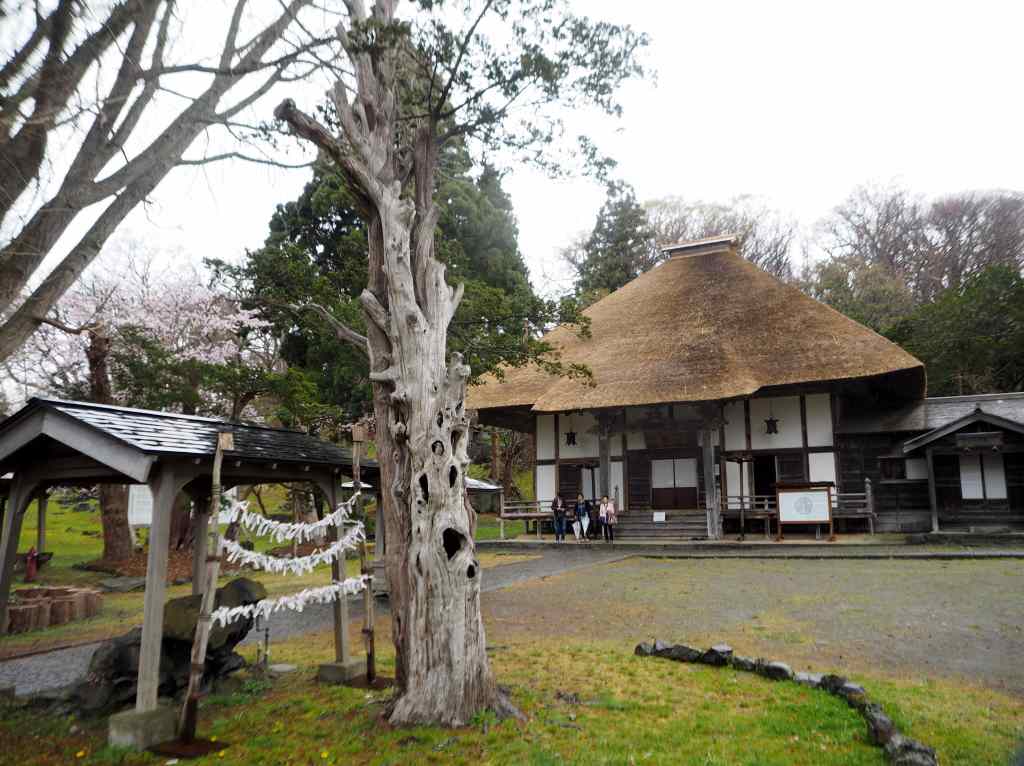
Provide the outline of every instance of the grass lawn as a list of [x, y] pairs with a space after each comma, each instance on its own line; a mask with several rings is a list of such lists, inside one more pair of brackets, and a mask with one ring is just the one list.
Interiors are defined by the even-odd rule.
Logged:
[[[426, 727], [396, 730], [381, 722], [382, 703], [389, 693], [321, 686], [313, 680], [316, 664], [333, 656], [327, 633], [274, 645], [274, 660], [299, 664], [300, 671], [271, 682], [248, 680], [234, 693], [209, 696], [202, 707], [200, 733], [231, 744], [227, 750], [195, 763], [236, 764], [407, 764], [411, 763], [578, 764], [691, 764], [731, 766], [735, 764], [884, 764], [882, 752], [868, 743], [860, 716], [832, 696], [791, 683], [774, 683], [749, 674], [632, 656], [629, 646], [613, 642], [575, 642], [554, 648], [549, 642], [492, 640], [492, 665], [528, 720], [499, 722], [486, 715], [455, 732]], [[989, 691], [947, 683], [886, 680], [862, 677], [871, 695], [884, 703], [902, 729], [937, 748], [942, 764], [1006, 764], [1019, 739], [1024, 703]], [[167, 760], [106, 748], [102, 722], [83, 723], [0, 707], [0, 745], [9, 764], [157, 764]], [[381, 669], [386, 675], [393, 668], [389, 640], [381, 635]]]

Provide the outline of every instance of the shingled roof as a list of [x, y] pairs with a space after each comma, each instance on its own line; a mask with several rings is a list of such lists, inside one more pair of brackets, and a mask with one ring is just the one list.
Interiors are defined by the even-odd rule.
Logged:
[[712, 401], [748, 396], [765, 387], [867, 378], [907, 370], [907, 398], [924, 395], [924, 365], [892, 342], [777, 279], [740, 257], [732, 237], [673, 246], [670, 259], [589, 307], [584, 313], [591, 320], [589, 337], [580, 337], [574, 327], [560, 326], [544, 337], [562, 355], [563, 361], [584, 364], [593, 372], [594, 386], [550, 375], [533, 365], [504, 371], [504, 380], [489, 375], [469, 392], [468, 405], [481, 411], [528, 407], [538, 413], [668, 403]]
[[[21, 409], [0, 424], [0, 433], [12, 428], [18, 421], [41, 409], [58, 412], [150, 455], [212, 455], [215, 451], [218, 431], [228, 427], [233, 433], [235, 449], [226, 453], [232, 457], [252, 461], [311, 464], [349, 467], [352, 463], [350, 451], [300, 431], [254, 425], [229, 423], [220, 419], [57, 399], [33, 398]], [[376, 469], [376, 462], [363, 459], [363, 468]]]

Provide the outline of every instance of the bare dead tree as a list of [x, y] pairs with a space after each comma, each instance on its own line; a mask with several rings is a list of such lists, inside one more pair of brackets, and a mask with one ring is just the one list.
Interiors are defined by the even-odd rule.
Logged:
[[[299, 16], [314, 0], [290, 0], [279, 5], [276, 16], [252, 31], [246, 0], [237, 0], [225, 27], [219, 52], [211, 63], [203, 56], [178, 64], [167, 59], [170, 38], [189, 34], [177, 27], [176, 0], [119, 0], [103, 10], [75, 0], [60, 0], [47, 11], [25, 7], [24, 14], [35, 13], [34, 22], [0, 61], [0, 227], [7, 237], [0, 252], [0, 361], [18, 349], [95, 256], [123, 219], [150, 195], [175, 166], [242, 157], [240, 150], [190, 159], [184, 156], [200, 136], [215, 126], [233, 130], [250, 107], [280, 83], [296, 80], [328, 62], [331, 40], [308, 34]], [[107, 205], [59, 262], [32, 290], [28, 288], [59, 240], [88, 208]], [[168, 108], [160, 97], [184, 98], [185, 105], [146, 143], [141, 143]], [[175, 78], [203, 85], [187, 95], [175, 87]], [[68, 168], [49, 185], [44, 177], [54, 167]], [[46, 198], [36, 205], [31, 198], [33, 190]]]
[[[390, 711], [391, 723], [463, 725], [484, 708], [508, 715], [515, 711], [498, 688], [487, 661], [479, 598], [481, 574], [473, 540], [475, 514], [464, 499], [469, 433], [465, 396], [470, 370], [457, 353], [447, 358], [446, 335], [462, 296], [462, 287], [450, 287], [434, 250], [438, 208], [435, 202], [439, 149], [446, 142], [474, 137], [515, 150], [531, 150], [540, 160], [561, 126], [544, 106], [593, 104], [611, 114], [619, 110], [612, 97], [622, 79], [640, 73], [633, 54], [644, 41], [628, 29], [572, 16], [561, 3], [544, 0], [465, 0], [456, 9], [422, 2], [408, 21], [396, 17], [396, 0], [377, 0], [369, 11], [362, 0], [344, 0], [349, 16], [336, 30], [352, 78], [340, 77], [331, 94], [337, 133], [286, 99], [274, 114], [335, 164], [348, 184], [368, 230], [369, 278], [361, 299], [368, 326], [366, 345], [372, 373], [383, 507], [398, 692]], [[340, 332], [337, 337], [363, 347], [355, 332]], [[511, 120], [515, 108], [525, 109], [520, 122]]]

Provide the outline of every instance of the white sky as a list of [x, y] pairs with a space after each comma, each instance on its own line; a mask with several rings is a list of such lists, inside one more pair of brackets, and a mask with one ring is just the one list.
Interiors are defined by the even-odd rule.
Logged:
[[[720, 200], [746, 193], [763, 197], [768, 204], [796, 217], [805, 231], [860, 183], [895, 181], [926, 195], [981, 188], [1024, 188], [1024, 101], [1022, 97], [1024, 2], [876, 2], [720, 0], [698, 3], [649, 0], [577, 0], [577, 8], [595, 17], [628, 22], [652, 36], [646, 62], [657, 72], [657, 82], [631, 83], [621, 95], [626, 114], [621, 121], [577, 120], [619, 164], [617, 176], [633, 184], [641, 201], [674, 194], [693, 199]], [[181, 249], [196, 260], [208, 255], [235, 259], [263, 242], [273, 205], [297, 197], [309, 173], [223, 163], [202, 169], [178, 169], [163, 183], [147, 210], [137, 210], [121, 230], [164, 249]], [[584, 178], [556, 183], [529, 169], [515, 167], [505, 178], [520, 223], [520, 243], [537, 287], [547, 292], [569, 287], [557, 253], [578, 232], [590, 229], [604, 190]], [[295, 94], [302, 107], [313, 108], [316, 91]], [[281, 95], [264, 105], [267, 116]]]

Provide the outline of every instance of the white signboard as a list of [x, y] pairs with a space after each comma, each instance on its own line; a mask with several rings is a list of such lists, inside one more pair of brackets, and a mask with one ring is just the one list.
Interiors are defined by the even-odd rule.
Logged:
[[662, 523], [666, 521], [666, 513], [662, 511], [663, 512], [653, 512], [653, 522]]
[[778, 493], [778, 507], [780, 523], [789, 523], [826, 524], [830, 523], [830, 491], [828, 487], [786, 490], [780, 489]]
[[[148, 527], [152, 525], [153, 497], [148, 485], [130, 485], [128, 500], [128, 522], [131, 527]], [[231, 501], [237, 500], [237, 488], [231, 488], [223, 494]], [[226, 523], [227, 513], [221, 513], [221, 523]]]
[[151, 525], [152, 520], [153, 497], [148, 485], [130, 485], [128, 499], [128, 524], [133, 527], [147, 527]]

